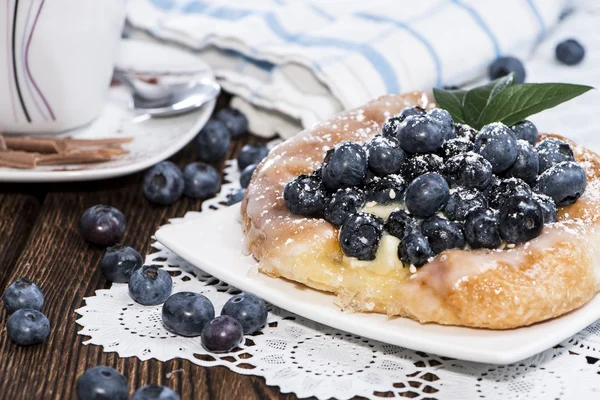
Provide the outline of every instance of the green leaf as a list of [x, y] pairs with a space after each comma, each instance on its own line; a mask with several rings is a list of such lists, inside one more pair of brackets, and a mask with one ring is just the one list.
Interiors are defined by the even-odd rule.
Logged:
[[436, 102], [440, 108], [442, 108], [449, 112], [455, 122], [461, 123], [465, 123], [465, 119], [463, 113], [463, 101], [468, 91], [462, 90], [446, 90], [435, 88], [434, 87], [433, 92]]
[[483, 111], [495, 96], [514, 83], [514, 76], [512, 73], [482, 86], [477, 87], [467, 92], [463, 104], [463, 112], [464, 118], [469, 125], [478, 129], [479, 128], [478, 123]]
[[486, 124], [494, 122], [501, 122], [508, 126], [512, 125], [523, 120], [532, 115], [556, 106], [588, 91], [594, 88], [589, 86], [559, 83], [527, 83], [511, 86], [506, 88], [499, 93], [490, 101], [482, 112], [478, 122], [477, 129]]

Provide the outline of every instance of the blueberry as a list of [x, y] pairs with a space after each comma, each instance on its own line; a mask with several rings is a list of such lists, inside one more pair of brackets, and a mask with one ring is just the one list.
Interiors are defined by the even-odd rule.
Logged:
[[420, 233], [414, 232], [403, 237], [398, 246], [398, 258], [405, 264], [413, 265], [416, 267], [420, 267], [428, 262], [431, 257], [435, 256], [426, 237]]
[[539, 173], [541, 174], [553, 165], [557, 164], [564, 161], [575, 161], [574, 154], [569, 144], [554, 138], [548, 138], [539, 143], [536, 148], [539, 158]]
[[217, 112], [215, 116], [217, 120], [223, 122], [228, 129], [230, 133], [232, 138], [237, 138], [241, 136], [248, 131], [248, 121], [245, 115], [236, 109], [232, 108], [223, 108]]
[[197, 150], [200, 161], [211, 163], [217, 162], [224, 159], [230, 146], [231, 138], [231, 133], [227, 127], [222, 121], [211, 118], [198, 134], [194, 140], [195, 146]]
[[437, 173], [427, 173], [413, 180], [408, 187], [406, 191], [405, 203], [408, 210], [411, 214], [419, 218], [426, 218], [436, 213], [442, 207], [443, 207], [449, 198], [449, 188], [447, 183], [443, 177]]
[[461, 139], [465, 139], [469, 141], [474, 141], [478, 131], [468, 125], [464, 124], [456, 124], [454, 125], [455, 137]]
[[439, 153], [444, 159], [448, 159], [454, 156], [462, 154], [469, 152], [472, 152], [474, 148], [474, 144], [470, 141], [464, 138], [455, 138], [446, 141], [443, 143]]
[[453, 187], [460, 186], [458, 187], [472, 188], [481, 190], [488, 186], [492, 176], [492, 165], [482, 156], [473, 152], [469, 152], [454, 156], [447, 160], [444, 169], [444, 174]]
[[230, 206], [238, 203], [242, 201], [244, 197], [246, 190], [247, 189], [239, 188], [233, 191], [227, 195], [227, 206]]
[[229, 352], [239, 345], [243, 339], [243, 327], [238, 321], [231, 317], [226, 315], [222, 315], [212, 320], [205, 328], [201, 337], [201, 342], [204, 348], [210, 352], [217, 353]]
[[524, 82], [526, 77], [526, 72], [522, 62], [518, 59], [511, 56], [507, 56], [498, 58], [490, 64], [488, 71], [489, 78], [492, 80], [500, 78], [514, 72], [514, 83], [520, 84]]
[[137, 302], [143, 305], [157, 305], [165, 302], [170, 295], [172, 290], [172, 280], [170, 275], [164, 270], [155, 265], [143, 266], [135, 271], [131, 276], [128, 285], [130, 296]]
[[251, 180], [253, 174], [257, 167], [257, 164], [252, 164], [250, 165], [249, 165], [242, 171], [241, 172], [239, 180], [242, 188], [247, 188]]
[[26, 346], [38, 344], [44, 342], [48, 337], [50, 333], [50, 324], [46, 316], [38, 310], [24, 308], [16, 311], [8, 318], [6, 329], [8, 338], [20, 346]]
[[477, 135], [475, 139], [475, 151], [480, 154], [490, 162], [494, 173], [502, 173], [512, 166], [517, 157], [517, 141], [512, 131], [507, 127], [500, 123], [493, 123], [484, 126]]
[[187, 164], [183, 171], [184, 183], [184, 194], [189, 197], [199, 199], [204, 199], [212, 197], [218, 192], [220, 181], [220, 176], [216, 169], [211, 166], [201, 162]]
[[543, 212], [539, 204], [531, 197], [526, 197], [516, 196], [508, 199], [501, 206], [499, 216], [499, 229], [501, 237], [507, 242], [513, 244], [523, 243], [535, 238], [541, 234], [544, 225]]
[[366, 143], [365, 148], [368, 158], [368, 165], [370, 169], [378, 175], [383, 176], [398, 173], [406, 157], [404, 152], [400, 146], [398, 140], [392, 137], [387, 138], [382, 136], [377, 136]]
[[501, 239], [497, 213], [488, 208], [486, 209], [478, 209], [468, 214], [464, 224], [464, 232], [466, 240], [470, 247], [474, 249], [483, 248], [493, 249], [498, 247], [501, 243]]
[[382, 136], [386, 137], [390, 137], [397, 138], [399, 128], [403, 120], [400, 116], [394, 116], [387, 119], [382, 126]]
[[254, 295], [249, 293], [243, 293], [229, 299], [222, 308], [221, 315], [227, 315], [237, 320], [242, 325], [244, 334], [251, 334], [259, 330], [266, 324], [267, 316], [267, 308], [265, 302], [261, 299]]
[[168, 205], [172, 204], [182, 196], [184, 189], [184, 181], [182, 172], [176, 165], [168, 161], [164, 161], [157, 164], [148, 171], [144, 178], [143, 191], [146, 198], [153, 203]]
[[100, 263], [101, 270], [105, 279], [112, 282], [123, 283], [128, 282], [133, 272], [142, 266], [143, 260], [140, 254], [130, 246], [118, 245], [113, 247], [109, 247], [106, 251]]
[[384, 227], [387, 232], [396, 237], [401, 239], [408, 234], [413, 233], [417, 230], [418, 226], [416, 220], [409, 214], [404, 210], [396, 210], [391, 213], [385, 223]]
[[314, 175], [300, 175], [285, 186], [284, 191], [284, 199], [289, 210], [292, 214], [313, 217], [320, 217], [323, 213], [325, 209], [326, 200], [326, 194], [320, 179]]
[[445, 128], [438, 120], [426, 115], [424, 116], [411, 116], [407, 117], [400, 127], [398, 137], [401, 146], [406, 152], [413, 153], [429, 153], [436, 152], [441, 146], [445, 138]]
[[583, 59], [585, 55], [585, 49], [577, 40], [573, 39], [568, 39], [559, 43], [556, 47], [555, 51], [555, 55], [558, 61], [566, 65], [572, 66], [580, 63]]
[[333, 149], [328, 151], [323, 163], [321, 173], [323, 184], [328, 190], [336, 190], [340, 188], [351, 187], [360, 185], [363, 181], [367, 170], [367, 155], [363, 148], [360, 144], [352, 142], [343, 142], [336, 145]]
[[359, 189], [349, 188], [340, 189], [333, 194], [331, 199], [327, 204], [325, 208], [324, 217], [327, 221], [336, 226], [340, 226], [344, 224], [350, 215], [356, 214], [363, 206], [365, 202], [365, 196], [363, 191]]
[[35, 284], [26, 278], [21, 278], [10, 285], [5, 291], [3, 295], [3, 299], [6, 311], [10, 314], [20, 309], [28, 309], [41, 310], [44, 304], [44, 296], [40, 288]]
[[544, 224], [552, 223], [557, 220], [557, 208], [555, 204], [553, 199], [548, 196], [541, 194], [535, 193], [533, 197], [538, 203], [542, 209], [544, 221]]
[[532, 197], [532, 192], [530, 186], [522, 180], [518, 178], [508, 178], [497, 182], [488, 192], [488, 201], [490, 206], [495, 209], [500, 209], [503, 203], [507, 200], [514, 197]]
[[114, 369], [106, 366], [97, 366], [87, 370], [78, 378], [76, 386], [77, 396], [79, 400], [125, 400], [128, 398], [129, 386], [124, 376]]
[[495, 197], [495, 194], [498, 189], [498, 187], [502, 181], [503, 180], [493, 174], [488, 185], [484, 188], [482, 194], [483, 192], [484, 196], [488, 199], [488, 203], [491, 198]]
[[449, 199], [444, 209], [444, 213], [449, 219], [457, 221], [464, 221], [469, 213], [476, 209], [487, 208], [488, 204], [486, 197], [479, 191], [475, 189], [463, 188], [458, 188], [455, 192], [451, 194]]
[[427, 113], [428, 116], [436, 121], [441, 124], [445, 140], [455, 138], [454, 126], [454, 122], [450, 114], [445, 110], [440, 108], [436, 108], [431, 110]]
[[524, 140], [528, 142], [534, 147], [538, 139], [539, 134], [536, 126], [532, 122], [528, 120], [524, 120], [512, 126], [511, 125], [511, 129], [518, 140]]
[[347, 256], [357, 258], [360, 260], [375, 260], [376, 254], [383, 231], [384, 221], [375, 215], [363, 213], [358, 213], [349, 217], [343, 225], [340, 232], [339, 237], [340, 244], [343, 251]]
[[584, 192], [587, 184], [585, 172], [581, 166], [572, 161], [565, 161], [551, 167], [539, 176], [536, 184], [534, 188], [536, 192], [544, 194], [552, 198], [557, 206], [565, 206], [575, 203]]
[[414, 156], [408, 159], [402, 168], [401, 173], [404, 178], [407, 182], [410, 182], [416, 178], [426, 173], [433, 172], [441, 172], [443, 168], [443, 160], [440, 156], [433, 154], [423, 154]]
[[88, 241], [101, 246], [108, 246], [116, 244], [122, 239], [126, 226], [126, 221], [122, 212], [113, 207], [105, 205], [96, 205], [86, 210], [81, 217], [79, 226], [81, 235]]
[[135, 391], [131, 400], [181, 400], [180, 396], [174, 391], [168, 387], [152, 384], [143, 387]]
[[536, 149], [527, 142], [523, 140], [518, 140], [517, 145], [517, 158], [514, 164], [506, 171], [505, 176], [519, 178], [529, 184], [534, 184], [538, 176], [539, 166], [539, 158]]
[[213, 305], [209, 299], [201, 294], [190, 292], [181, 292], [171, 295], [164, 303], [162, 309], [162, 319], [163, 323], [168, 330], [182, 336], [192, 337], [201, 335], [204, 328], [215, 316], [215, 311]]
[[406, 184], [402, 177], [395, 175], [389, 175], [371, 182], [365, 188], [367, 202], [373, 201], [379, 204], [387, 204], [401, 201], [406, 187]]
[[422, 233], [427, 239], [434, 254], [438, 254], [448, 249], [459, 248], [463, 248], [465, 244], [465, 238], [463, 233], [461, 224], [453, 221], [435, 215], [424, 220], [421, 226]]
[[408, 117], [411, 116], [417, 116], [424, 115], [426, 114], [426, 110], [421, 107], [417, 106], [413, 106], [415, 107], [409, 107], [402, 110], [397, 116], [403, 121]]
[[237, 157], [238, 167], [241, 172], [248, 166], [252, 164], [257, 164], [261, 161], [268, 155], [269, 151], [266, 145], [260, 144], [247, 144], [242, 147]]

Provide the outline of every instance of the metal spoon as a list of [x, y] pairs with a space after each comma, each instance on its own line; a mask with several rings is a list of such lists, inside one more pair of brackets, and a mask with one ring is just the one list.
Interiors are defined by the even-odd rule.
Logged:
[[180, 84], [152, 84], [136, 79], [129, 75], [121, 71], [115, 71], [114, 77], [125, 85], [130, 89], [132, 96], [132, 108], [141, 114], [156, 117], [165, 117], [179, 115], [196, 110], [204, 104], [216, 98], [220, 92], [220, 86], [213, 80], [209, 78], [205, 78]]

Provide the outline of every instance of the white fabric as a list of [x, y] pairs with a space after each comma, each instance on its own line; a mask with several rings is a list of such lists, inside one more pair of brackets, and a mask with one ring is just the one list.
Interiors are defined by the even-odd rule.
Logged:
[[128, 17], [131, 24], [161, 39], [173, 41], [195, 51], [212, 65], [223, 87], [237, 96], [233, 103], [245, 110], [254, 133], [269, 137], [276, 133], [288, 137], [338, 111], [358, 106], [382, 94], [427, 89], [436, 86], [461, 84], [484, 75], [488, 64], [498, 56], [509, 54], [524, 57], [529, 55], [537, 41], [554, 26], [565, 5], [565, 0], [423, 0], [419, 1], [359, 0], [252, 0], [223, 2], [216, 0], [128, 0]]
[[[144, 361], [153, 358], [163, 361], [181, 357], [201, 366], [224, 366], [240, 374], [263, 376], [267, 385], [278, 386], [283, 393], [294, 393], [301, 398], [313, 396], [319, 399], [349, 399], [356, 396], [380, 400], [378, 393], [392, 392], [398, 399], [402, 395], [410, 398], [443, 400], [450, 399], [472, 400], [493, 399], [503, 400], [596, 399], [600, 397], [600, 321], [553, 348], [521, 362], [505, 366], [488, 365], [447, 359], [378, 342], [335, 330], [271, 306], [267, 325], [259, 335], [249, 336], [239, 350], [226, 354], [211, 354], [203, 349], [199, 338], [179, 337], [168, 332], [161, 322], [161, 306], [142, 306], [131, 300], [126, 284], [113, 284], [109, 290], [97, 290], [94, 296], [85, 299], [85, 306], [75, 311], [81, 316], [76, 322], [83, 327], [78, 333], [90, 338], [83, 343], [103, 346], [105, 352], [116, 352], [121, 357], [137, 357]], [[146, 263], [159, 264], [173, 274], [174, 292], [185, 291], [199, 292], [211, 299], [218, 313], [225, 302], [238, 291], [189, 264], [159, 244], [153, 243], [156, 252], [146, 257]], [[228, 193], [239, 186], [236, 161], [227, 161], [226, 183], [218, 197], [202, 203], [202, 213], [222, 207]], [[198, 216], [199, 212], [190, 212], [183, 218], [174, 219], [170, 223], [180, 223]], [[176, 373], [185, 374], [185, 370], [167, 371], [167, 378]]]

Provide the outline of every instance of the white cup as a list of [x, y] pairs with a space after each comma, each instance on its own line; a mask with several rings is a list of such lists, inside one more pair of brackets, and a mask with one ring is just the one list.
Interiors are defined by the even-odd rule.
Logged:
[[125, 0], [5, 0], [0, 6], [0, 131], [11, 133], [56, 133], [82, 126], [94, 120], [102, 110], [107, 96], [120, 37], [125, 19]]

